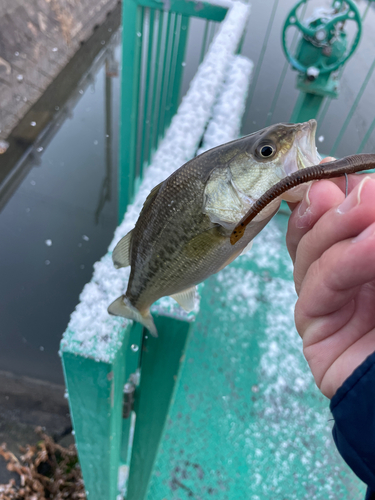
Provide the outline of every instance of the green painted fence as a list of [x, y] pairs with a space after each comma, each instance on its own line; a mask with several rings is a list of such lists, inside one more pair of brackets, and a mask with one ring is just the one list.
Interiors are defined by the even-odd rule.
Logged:
[[194, 3], [181, 0], [170, 0], [168, 10], [164, 10], [164, 3], [150, 0], [123, 0], [123, 21], [122, 92], [121, 107], [119, 189], [119, 222], [123, 217], [127, 206], [132, 199], [142, 177], [145, 164], [149, 163], [151, 157], [177, 109], [180, 99], [180, 91], [189, 26], [190, 16], [206, 19], [206, 33], [202, 42], [201, 55], [205, 53], [214, 31], [214, 24], [223, 21], [227, 9], [203, 3], [197, 9]]

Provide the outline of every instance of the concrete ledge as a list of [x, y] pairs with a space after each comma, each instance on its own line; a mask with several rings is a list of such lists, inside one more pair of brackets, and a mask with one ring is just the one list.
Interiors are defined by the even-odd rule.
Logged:
[[47, 87], [73, 56], [82, 44], [91, 36], [93, 29], [103, 23], [107, 14], [117, 6], [119, 0], [81, 0], [77, 2], [62, 0], [39, 1], [35, 0], [4, 0], [0, 8], [0, 138], [5, 140], [18, 122], [39, 98]]

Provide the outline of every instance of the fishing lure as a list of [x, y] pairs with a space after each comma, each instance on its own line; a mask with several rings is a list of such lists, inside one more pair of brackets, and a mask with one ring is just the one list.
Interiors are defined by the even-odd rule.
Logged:
[[[258, 199], [247, 213], [236, 226], [230, 236], [230, 241], [233, 246], [236, 243], [242, 238], [249, 223], [268, 205], [275, 199], [290, 189], [294, 187], [313, 180], [319, 180], [337, 177], [375, 168], [375, 154], [360, 154], [350, 156], [337, 160], [309, 167], [299, 170], [284, 178], [279, 182], [275, 184]], [[347, 194], [347, 181], [346, 183], [346, 196]]]

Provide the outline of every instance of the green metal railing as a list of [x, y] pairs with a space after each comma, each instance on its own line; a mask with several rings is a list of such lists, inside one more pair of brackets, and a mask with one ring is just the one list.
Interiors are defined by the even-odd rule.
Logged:
[[119, 220], [121, 220], [136, 191], [143, 174], [144, 165], [151, 161], [152, 155], [170, 123], [179, 103], [190, 18], [192, 16], [206, 19], [206, 24], [201, 50], [202, 59], [214, 34], [216, 24], [224, 19], [227, 9], [222, 7], [202, 3], [197, 10], [194, 3], [181, 0], [170, 0], [167, 12], [162, 2], [151, 0], [123, 0], [123, 37], [121, 121], [119, 182]]

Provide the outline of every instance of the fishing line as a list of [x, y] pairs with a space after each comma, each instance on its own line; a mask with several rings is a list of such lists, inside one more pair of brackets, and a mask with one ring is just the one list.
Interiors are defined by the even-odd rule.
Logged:
[[348, 194], [348, 176], [346, 172], [345, 174], [345, 198], [347, 198]]

